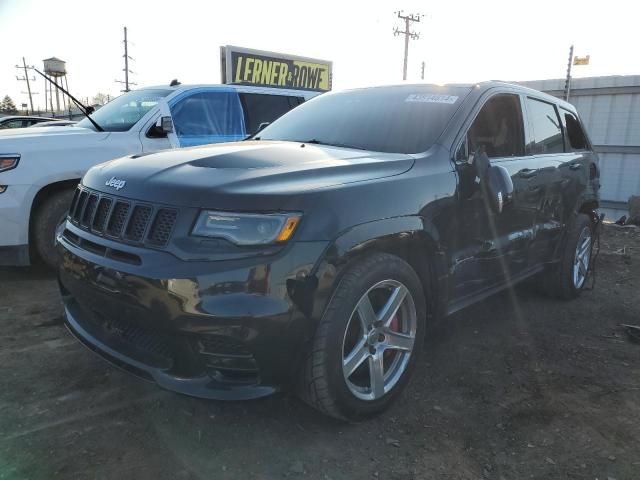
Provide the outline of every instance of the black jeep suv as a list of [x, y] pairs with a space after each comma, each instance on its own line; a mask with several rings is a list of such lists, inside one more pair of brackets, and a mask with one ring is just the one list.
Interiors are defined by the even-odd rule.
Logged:
[[353, 90], [322, 95], [284, 115], [251, 140], [119, 159], [94, 167], [86, 174], [75, 195], [65, 229], [57, 236], [63, 258], [59, 277], [69, 330], [82, 342], [117, 365], [170, 390], [212, 399], [245, 399], [263, 396], [284, 388], [295, 389], [310, 404], [331, 416], [352, 420], [376, 414], [389, 405], [407, 383], [422, 347], [428, 321], [443, 317], [536, 274], [551, 294], [568, 299], [579, 295], [589, 271], [598, 204], [599, 172], [597, 160], [573, 106], [550, 96], [511, 84], [491, 82], [474, 85], [407, 85]]

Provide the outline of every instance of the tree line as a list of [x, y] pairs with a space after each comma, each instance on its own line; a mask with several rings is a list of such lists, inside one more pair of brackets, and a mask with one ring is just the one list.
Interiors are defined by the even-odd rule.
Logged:
[[0, 103], [0, 113], [7, 114], [16, 114], [19, 112], [18, 111], [15, 104], [11, 98], [10, 99], [9, 95], [5, 95], [5, 96]]
[[[5, 95], [3, 99], [0, 102], [0, 114], [15, 115], [19, 113], [19, 112], [14, 102], [9, 95]], [[92, 104], [101, 106], [109, 102], [113, 98], [110, 95], [99, 92], [92, 99]]]

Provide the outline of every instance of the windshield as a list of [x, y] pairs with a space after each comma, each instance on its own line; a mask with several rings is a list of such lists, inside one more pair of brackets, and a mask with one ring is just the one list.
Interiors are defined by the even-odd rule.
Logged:
[[417, 153], [426, 151], [436, 140], [470, 89], [465, 87], [410, 86], [373, 88], [322, 95], [294, 109], [260, 132], [257, 138], [268, 140], [278, 140], [319, 143], [389, 153]]
[[[113, 132], [120, 132], [127, 131], [135, 124], [153, 107], [158, 103], [160, 99], [172, 93], [172, 90], [166, 89], [145, 89], [129, 92], [116, 98], [93, 113], [91, 117], [104, 131]], [[89, 128], [95, 130], [95, 127], [86, 117], [76, 125], [79, 127]]]

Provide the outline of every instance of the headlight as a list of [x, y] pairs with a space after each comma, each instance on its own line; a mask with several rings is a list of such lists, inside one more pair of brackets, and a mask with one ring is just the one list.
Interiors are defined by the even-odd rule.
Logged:
[[202, 211], [192, 231], [192, 235], [221, 238], [226, 239], [238, 245], [261, 245], [286, 242], [291, 238], [302, 216], [296, 213], [272, 214], [255, 214], [209, 211]]
[[0, 172], [6, 171], [15, 168], [18, 164], [20, 158], [20, 154], [0, 154]]

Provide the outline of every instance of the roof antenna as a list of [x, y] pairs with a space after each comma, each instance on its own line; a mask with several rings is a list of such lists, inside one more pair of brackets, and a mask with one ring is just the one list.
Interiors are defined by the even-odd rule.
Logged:
[[174, 79], [171, 81], [169, 86], [172, 86], [170, 87], [181, 85], [181, 81], [180, 83], [177, 79]]

